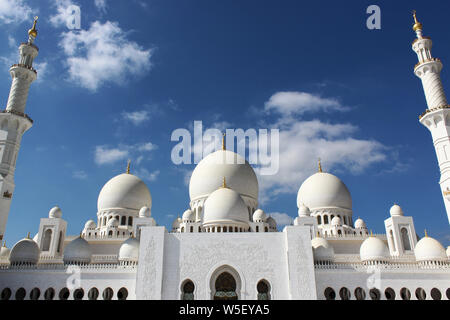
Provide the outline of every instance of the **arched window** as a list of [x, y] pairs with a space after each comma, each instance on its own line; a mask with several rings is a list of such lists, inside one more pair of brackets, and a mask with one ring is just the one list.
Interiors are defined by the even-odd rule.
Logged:
[[91, 300], [97, 300], [99, 295], [99, 292], [97, 288], [94, 287], [90, 289], [88, 293], [88, 299]]
[[108, 236], [111, 237], [113, 233], [111, 229], [108, 233]]
[[360, 287], [359, 287], [357, 288], [356, 288], [354, 293], [357, 300], [365, 300], [366, 296], [365, 290]]
[[410, 240], [409, 239], [408, 230], [406, 228], [402, 228], [401, 230], [401, 234], [402, 242], [404, 250], [411, 250]]
[[121, 225], [126, 225], [126, 216], [122, 216], [121, 221]]
[[40, 296], [40, 292], [39, 288], [33, 288], [30, 293], [30, 300], [38, 300]]
[[219, 227], [221, 226], [217, 227], [217, 232], [221, 232], [221, 227]]
[[328, 287], [329, 288], [326, 288], [324, 292], [324, 297], [325, 295], [326, 300], [335, 300], [336, 296], [336, 294], [334, 290], [332, 288]]
[[195, 287], [194, 283], [190, 280], [186, 280], [182, 286], [181, 291], [182, 291], [181, 296], [181, 300], [194, 300], [194, 293]]
[[51, 229], [47, 229], [44, 233], [43, 245], [42, 246], [42, 251], [49, 251], [50, 247], [51, 239], [52, 235], [52, 231]]
[[182, 227], [181, 230], [181, 232], [184, 232], [184, 227]]
[[331, 215], [330, 219], [330, 223], [333, 219], [334, 217], [334, 215]]
[[347, 289], [349, 288], [343, 287], [342, 287], [339, 292], [339, 293], [341, 300], [350, 300], [351, 295], [349, 290]]
[[194, 231], [194, 230], [193, 226], [190, 226], [190, 232], [193, 233]]
[[59, 299], [62, 300], [67, 300], [69, 297], [69, 293], [70, 295], [68, 288], [62, 288], [59, 293]]
[[338, 230], [338, 235], [342, 235], [342, 231], [340, 230]]
[[128, 296], [128, 292], [126, 288], [123, 287], [118, 291], [117, 296], [118, 300], [126, 300]]
[[268, 227], [266, 226], [265, 228], [265, 232], [268, 232]]
[[324, 215], [324, 224], [328, 224], [328, 215]]
[[4, 288], [1, 293], [0, 299], [3, 300], [9, 300], [11, 296], [12, 292], [10, 288]]
[[256, 226], [256, 232], [259, 232], [259, 226]]
[[73, 296], [74, 300], [82, 300], [84, 296], [84, 290], [80, 288], [77, 289], [73, 292]]
[[222, 272], [217, 278], [215, 282], [215, 289], [214, 300], [237, 300], [238, 298], [236, 291], [237, 286], [235, 278], [228, 272]]
[[391, 288], [389, 287], [385, 289], [385, 296], [387, 300], [395, 300], [395, 295], [396, 297], [395, 291]]
[[426, 300], [426, 293], [424, 289], [422, 288], [417, 288], [415, 292], [416, 298], [419, 300]]
[[53, 300], [55, 295], [55, 290], [52, 288], [48, 288], [44, 293], [44, 299], [47, 300]]
[[431, 296], [433, 300], [440, 300], [442, 299], [442, 295], [439, 289], [435, 288], [434, 287], [431, 291]]
[[228, 230], [227, 226], [224, 226], [223, 228], [223, 232], [227, 232], [227, 228]]
[[132, 226], [133, 222], [133, 217], [130, 216], [128, 219], [128, 225], [131, 226]]
[[447, 300], [448, 298], [450, 301], [450, 288], [447, 288], [446, 293]]
[[257, 289], [258, 293], [257, 300], [270, 300], [270, 287], [269, 283], [265, 280], [260, 280], [257, 285]]
[[369, 292], [369, 296], [370, 296], [372, 300], [380, 300], [381, 296], [380, 291], [376, 288], [371, 288]]
[[321, 222], [321, 217], [319, 214], [317, 217], [317, 222], [320, 226]]
[[105, 289], [104, 290], [102, 296], [103, 296], [103, 300], [111, 300], [114, 294], [112, 289], [109, 287]]
[[235, 232], [238, 232], [238, 227], [235, 227]]
[[410, 300], [411, 298], [411, 294], [409, 290], [410, 289], [404, 288], [403, 287], [400, 291], [400, 295], [403, 301], [404, 300]]
[[16, 291], [15, 296], [15, 300], [24, 300], [24, 299], [26, 295], [26, 290], [24, 288], [20, 288]]

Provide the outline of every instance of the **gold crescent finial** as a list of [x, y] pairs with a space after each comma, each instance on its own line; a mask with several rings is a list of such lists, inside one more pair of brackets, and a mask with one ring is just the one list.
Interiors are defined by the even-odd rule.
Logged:
[[130, 168], [131, 160], [129, 159], [127, 163], [127, 168], [126, 173], [129, 174], [130, 174]]
[[28, 239], [32, 239], [30, 237], [30, 232], [29, 231], [26, 238]]
[[373, 237], [373, 233], [371, 229], [370, 232], [370, 237]]
[[224, 177], [223, 176], [223, 181], [222, 188], [227, 188], [226, 182], [226, 178]]
[[424, 231], [425, 233], [425, 237], [429, 237], [428, 236], [426, 228]]
[[415, 24], [414, 23], [413, 29], [414, 31], [421, 30], [422, 30], [422, 24], [418, 21], [417, 17], [416, 12], [417, 11], [413, 10], [413, 16]]
[[38, 18], [38, 16], [35, 16], [34, 18], [34, 22], [32, 27], [28, 32], [29, 35], [34, 37], [35, 38], [37, 37], [37, 33], [36, 26]]
[[323, 172], [322, 169], [321, 163], [321, 159], [319, 157], [318, 160], [318, 172]]
[[226, 134], [224, 131], [222, 138], [222, 150], [226, 150], [225, 145], [225, 138]]

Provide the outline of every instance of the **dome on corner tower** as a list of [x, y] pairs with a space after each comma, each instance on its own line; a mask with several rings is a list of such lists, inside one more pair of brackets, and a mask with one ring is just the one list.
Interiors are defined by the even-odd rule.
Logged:
[[100, 192], [98, 199], [98, 211], [106, 210], [106, 209], [121, 208], [130, 209], [139, 211], [143, 206], [151, 208], [152, 200], [150, 192], [147, 186], [140, 178], [128, 173], [124, 173], [116, 176], [109, 180], [103, 187]]
[[246, 160], [238, 154], [227, 150], [219, 150], [210, 154], [200, 161], [194, 170], [191, 177], [189, 185], [189, 192], [191, 201], [198, 198], [206, 197], [218, 189], [221, 185], [222, 178], [225, 176], [228, 186], [241, 195], [250, 197], [256, 200], [258, 199], [258, 181], [254, 170]]

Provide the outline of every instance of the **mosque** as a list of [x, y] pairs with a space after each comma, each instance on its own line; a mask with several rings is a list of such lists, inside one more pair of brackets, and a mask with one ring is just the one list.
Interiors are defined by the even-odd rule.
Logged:
[[[152, 200], [150, 190], [140, 178], [130, 173], [130, 169], [106, 182], [98, 196], [97, 218], [86, 222], [79, 235], [67, 235], [67, 223], [59, 207], [54, 207], [40, 221], [38, 232], [32, 240], [29, 236], [19, 241], [10, 249], [3, 244], [0, 251], [0, 300], [121, 300], [125, 299], [206, 300], [352, 299], [357, 300], [450, 300], [450, 250], [425, 233], [424, 237], [417, 236], [413, 218], [395, 203], [385, 218], [385, 234], [373, 234], [362, 219], [354, 220], [351, 193], [339, 177], [323, 171], [319, 163], [319, 170], [300, 184], [297, 199], [298, 215], [292, 224], [278, 231], [277, 222], [258, 206], [258, 180], [251, 165], [235, 153], [224, 148], [205, 157], [194, 170], [189, 185], [190, 202], [180, 218], [174, 220], [171, 231], [157, 224], [151, 214]], [[14, 170], [22, 136], [34, 123], [25, 112], [28, 90], [38, 74], [32, 65], [39, 49], [34, 43], [37, 36], [36, 18], [27, 42], [19, 45], [20, 61], [11, 67], [12, 85], [6, 109], [0, 112], [0, 236], [2, 241], [14, 189]], [[441, 173], [441, 188], [446, 211], [450, 214], [450, 141], [449, 136], [450, 111], [440, 79], [441, 61], [431, 56], [432, 40], [422, 35], [423, 27], [414, 14], [415, 23], [413, 28], [417, 36], [412, 45], [420, 61], [413, 71], [422, 81], [428, 106], [419, 121], [431, 131]]]

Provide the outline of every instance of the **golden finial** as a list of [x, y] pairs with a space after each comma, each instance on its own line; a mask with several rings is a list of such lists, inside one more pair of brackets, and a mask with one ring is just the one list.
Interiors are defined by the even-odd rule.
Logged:
[[416, 15], [416, 11], [414, 9], [413, 11], [413, 15], [415, 23], [413, 27], [414, 32], [415, 31], [420, 30], [422, 30], [423, 25], [422, 27], [422, 25], [418, 20]]
[[373, 237], [373, 233], [371, 229], [370, 232], [370, 237]]
[[226, 182], [226, 178], [224, 177], [223, 176], [223, 181], [222, 188], [227, 188]]
[[32, 239], [30, 237], [30, 232], [29, 231], [26, 238], [28, 239]]
[[129, 159], [127, 163], [127, 168], [126, 173], [129, 174], [130, 174], [130, 168], [131, 160]]
[[35, 16], [34, 18], [34, 22], [32, 27], [28, 32], [29, 36], [32, 36], [34, 38], [38, 37], [37, 36], [36, 24], [38, 19], [38, 16]]
[[321, 163], [321, 159], [319, 157], [318, 160], [318, 172], [323, 172], [322, 169]]
[[425, 233], [425, 237], [429, 237], [428, 236], [426, 228], [424, 231]]
[[222, 150], [226, 150], [225, 143], [225, 138], [226, 134], [224, 131], [222, 138]]

